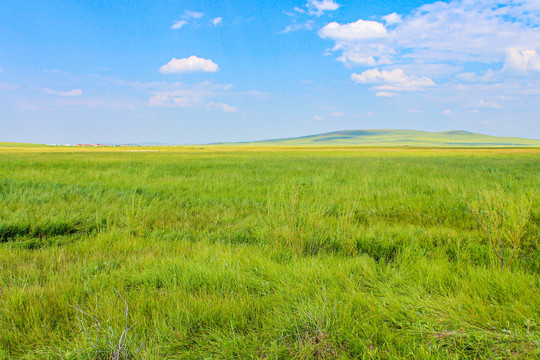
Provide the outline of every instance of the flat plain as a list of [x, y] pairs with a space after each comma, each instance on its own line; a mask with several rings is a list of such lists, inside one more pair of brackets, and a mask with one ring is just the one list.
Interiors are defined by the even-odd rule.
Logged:
[[[85, 148], [9, 146], [0, 148], [0, 359], [229, 359], [236, 358], [291, 359], [532, 359], [540, 357], [540, 192], [540, 149], [302, 148], [157, 147], [149, 148]], [[507, 264], [501, 268], [488, 234], [474, 216], [491, 210], [488, 193], [500, 200], [496, 215], [511, 222], [513, 209], [529, 209], [517, 249], [505, 248]], [[501, 236], [507, 237], [517, 232], [511, 225]]]

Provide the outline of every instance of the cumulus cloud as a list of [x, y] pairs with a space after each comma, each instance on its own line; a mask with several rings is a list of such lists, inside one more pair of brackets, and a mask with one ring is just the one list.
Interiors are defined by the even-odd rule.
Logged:
[[337, 59], [347, 66], [355, 66], [359, 65], [366, 66], [372, 66], [390, 63], [390, 57], [392, 50], [386, 46], [383, 39], [390, 35], [384, 25], [375, 21], [366, 21], [361, 19], [352, 23], [342, 25], [336, 22], [329, 23], [321, 29], [318, 33], [321, 38], [334, 40], [336, 44], [332, 51], [342, 51], [342, 55]]
[[217, 17], [212, 20], [213, 25], [217, 26], [218, 25], [222, 23], [223, 18], [221, 17]]
[[525, 73], [531, 71], [540, 72], [540, 57], [536, 50], [531, 49], [525, 50], [521, 50], [513, 48], [507, 49], [507, 50], [504, 68], [506, 70], [510, 70], [515, 71], [521, 73]]
[[375, 21], [366, 21], [361, 19], [353, 23], [342, 25], [336, 22], [332, 22], [322, 28], [319, 32], [320, 37], [327, 38], [337, 41], [351, 41], [382, 38], [388, 36], [387, 30], [383, 24]]
[[212, 73], [219, 70], [218, 65], [211, 60], [207, 59], [200, 58], [196, 56], [191, 56], [188, 58], [184, 58], [178, 59], [174, 58], [166, 64], [160, 67], [159, 73], [164, 74], [189, 73], [204, 72]]
[[333, 40], [335, 44], [331, 51], [341, 53], [338, 60], [349, 66], [372, 66], [381, 64], [408, 63], [419, 60], [428, 63], [453, 62], [457, 63], [472, 62], [479, 62], [487, 64], [501, 64], [504, 60], [506, 69], [521, 72], [540, 71], [538, 56], [540, 49], [540, 6], [537, 0], [520, 1], [508, 0], [500, 0], [496, 2], [485, 0], [455, 0], [448, 2], [441, 1], [421, 6], [409, 14], [401, 16], [395, 13], [383, 17], [384, 22], [359, 19], [355, 22], [346, 24], [330, 23], [318, 32], [321, 38]]
[[426, 87], [434, 86], [436, 84], [430, 78], [426, 77], [407, 76], [403, 70], [404, 69], [383, 70], [381, 71], [377, 69], [369, 69], [359, 74], [355, 73], [351, 74], [351, 79], [358, 84], [380, 84], [373, 87], [376, 90], [385, 92], [392, 91], [418, 91], [422, 90]]
[[81, 89], [74, 89], [67, 91], [61, 91], [53, 90], [48, 88], [44, 88], [46, 89], [43, 89], [44, 93], [51, 95], [54, 95], [66, 97], [77, 97], [82, 96], [83, 92]]
[[323, 15], [325, 11], [335, 11], [341, 6], [332, 0], [308, 0], [305, 6], [305, 9], [295, 7], [296, 12], [306, 13], [310, 15], [319, 17]]
[[392, 13], [383, 17], [383, 19], [386, 23], [387, 26], [391, 26], [392, 25], [401, 23], [402, 21], [401, 15], [398, 14], [394, 12], [395, 13]]

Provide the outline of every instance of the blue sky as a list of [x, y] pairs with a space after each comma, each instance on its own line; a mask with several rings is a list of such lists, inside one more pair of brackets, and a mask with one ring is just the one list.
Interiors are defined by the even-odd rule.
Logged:
[[0, 15], [0, 140], [51, 143], [101, 142], [106, 143], [149, 142], [182, 144], [250, 140], [296, 136], [337, 130], [394, 128], [439, 131], [458, 129], [491, 134], [540, 138], [540, 0], [383, 1], [308, 0], [271, 2], [265, 1], [50, 1], [22, 1], [3, 4]]

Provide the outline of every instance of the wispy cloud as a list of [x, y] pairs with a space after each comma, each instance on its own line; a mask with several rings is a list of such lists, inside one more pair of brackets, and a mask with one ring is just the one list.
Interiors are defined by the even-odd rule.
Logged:
[[[351, 79], [358, 84], [379, 84], [373, 87], [375, 90], [388, 91], [418, 91], [422, 90], [426, 87], [434, 86], [436, 84], [430, 78], [426, 77], [407, 76], [402, 69], [395, 69], [388, 71], [386, 70], [370, 69], [358, 74], [354, 73], [351, 75]], [[384, 93], [383, 94], [388, 95], [388, 93]]]
[[165, 107], [171, 108], [175, 107], [182, 108], [196, 108], [217, 109], [226, 112], [238, 112], [236, 107], [214, 99], [235, 95], [230, 92], [232, 85], [222, 85], [205, 82], [192, 85], [188, 85], [176, 82], [173, 86], [177, 88], [173, 90], [158, 91], [148, 99], [148, 105], [152, 107]]
[[222, 23], [223, 19], [222, 17], [217, 17], [213, 19], [212, 22], [214, 26], [216, 26]]
[[319, 17], [323, 15], [325, 11], [335, 11], [341, 6], [332, 0], [308, 0], [308, 1], [303, 8], [295, 7], [295, 11], [303, 13], [306, 13], [310, 15]]
[[237, 112], [238, 110], [235, 106], [227, 105], [229, 104], [221, 103], [209, 102], [206, 106], [211, 109], [216, 109], [221, 110], [225, 112], [231, 113], [232, 112]]
[[201, 12], [185, 10], [184, 13], [183, 17], [187, 18], [198, 19], [202, 18], [204, 15], [205, 14]]
[[398, 94], [393, 92], [381, 91], [377, 91], [379, 92], [376, 92], [375, 96], [380, 97], [388, 97], [386, 98], [394, 97], [398, 96]]
[[303, 30], [312, 30], [314, 27], [314, 21], [310, 20], [307, 21], [303, 23], [293, 22], [293, 24], [288, 25], [282, 32], [282, 33], [286, 33], [298, 31]]
[[82, 96], [83, 92], [81, 89], [74, 89], [67, 91], [59, 91], [47, 88], [44, 88], [43, 91], [45, 94], [61, 96], [66, 97], [77, 97]]
[[203, 72], [210, 73], [217, 72], [219, 69], [218, 65], [211, 60], [197, 57], [198, 56], [191, 56], [188, 58], [182, 58], [180, 59], [174, 58], [166, 64], [160, 67], [159, 73], [164, 74], [194, 73], [199, 72]]
[[481, 100], [478, 102], [478, 106], [488, 108], [496, 109], [500, 109], [502, 108], [500, 104], [492, 100]]
[[188, 24], [188, 22], [184, 20], [180, 20], [176, 22], [171, 26], [171, 29], [179, 29], [183, 27]]
[[192, 20], [196, 20], [202, 18], [205, 14], [201, 12], [185, 10], [183, 15], [182, 15], [180, 20], [175, 20], [172, 25], [170, 29], [180, 29], [185, 26]]

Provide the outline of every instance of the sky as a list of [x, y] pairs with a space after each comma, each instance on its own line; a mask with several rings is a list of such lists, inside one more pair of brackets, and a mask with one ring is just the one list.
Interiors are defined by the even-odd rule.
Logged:
[[139, 143], [196, 144], [291, 137], [347, 129], [410, 129], [430, 131], [463, 130], [501, 136], [516, 136], [540, 139], [540, 0], [455, 0], [451, 1], [389, 0], [352, 1], [344, 0], [286, 0], [275, 2], [258, 0], [186, 1], [21, 0], [3, 3], [0, 15], [0, 141], [48, 143]]

